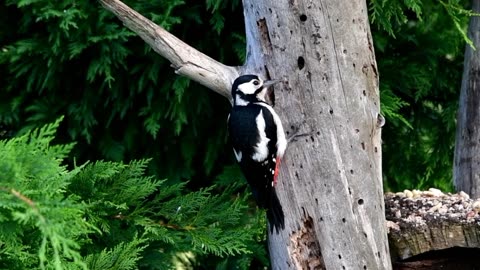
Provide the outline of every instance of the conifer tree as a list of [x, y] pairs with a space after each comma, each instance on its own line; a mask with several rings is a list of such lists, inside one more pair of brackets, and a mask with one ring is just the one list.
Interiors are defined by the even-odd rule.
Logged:
[[230, 197], [233, 193], [227, 190], [221, 195], [212, 195], [213, 187], [185, 193], [185, 184], [170, 184], [145, 174], [149, 160], [132, 161], [128, 163], [98, 161], [77, 166], [70, 170], [62, 163], [74, 144], [51, 145], [60, 122], [58, 121], [14, 138], [0, 141], [0, 268], [5, 269], [170, 269], [177, 263], [192, 265], [198, 263], [197, 258], [211, 254], [221, 258], [227, 256], [237, 256], [236, 260], [222, 259], [225, 267], [233, 262], [241, 269], [247, 269], [252, 255], [262, 259], [262, 253], [253, 254], [261, 246], [256, 242], [263, 234], [263, 220], [255, 215], [256, 222], [246, 225], [243, 218], [247, 210], [246, 198], [242, 196]]

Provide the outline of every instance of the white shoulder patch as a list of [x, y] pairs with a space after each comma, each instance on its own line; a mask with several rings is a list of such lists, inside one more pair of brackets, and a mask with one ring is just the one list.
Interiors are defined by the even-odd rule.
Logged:
[[237, 162], [241, 162], [242, 158], [242, 152], [240, 151], [237, 152], [234, 147], [233, 149]]
[[249, 104], [249, 102], [248, 101], [241, 98], [240, 95], [237, 94], [234, 101], [235, 105], [240, 106], [245, 106]]
[[287, 142], [284, 131], [282, 123], [278, 115], [270, 105], [263, 103], [255, 103], [262, 106], [268, 109], [272, 115], [275, 123], [276, 124], [277, 134], [277, 141], [276, 148], [277, 146], [277, 151], [276, 155], [281, 158], [284, 154], [287, 147]]
[[258, 127], [259, 140], [257, 144], [254, 148], [254, 154], [252, 155], [252, 159], [256, 161], [260, 162], [266, 159], [268, 155], [268, 142], [271, 140], [266, 137], [265, 127], [266, 125], [262, 110], [260, 110], [260, 112], [256, 118], [256, 120], [255, 118], [257, 129]]

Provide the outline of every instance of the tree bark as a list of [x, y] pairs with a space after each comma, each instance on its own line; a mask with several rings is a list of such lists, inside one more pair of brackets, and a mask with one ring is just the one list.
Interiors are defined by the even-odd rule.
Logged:
[[[283, 78], [284, 84], [276, 87], [277, 104], [275, 108], [283, 121], [287, 136], [296, 132], [308, 134], [289, 146], [282, 165], [277, 188], [286, 218], [286, 228], [282, 232], [269, 235], [269, 245], [272, 269], [391, 269], [385, 221], [382, 180], [380, 132], [384, 121], [379, 109], [378, 77], [365, 0], [325, 0], [319, 1], [297, 0], [243, 0], [247, 41], [247, 63], [238, 69], [240, 74], [254, 73], [266, 78]], [[168, 58], [169, 54], [162, 53], [164, 45], [175, 51], [185, 49], [185, 59], [189, 59], [188, 54], [193, 54], [198, 66], [204, 56], [190, 48], [172, 46], [162, 41], [167, 34], [144, 18], [127, 15], [133, 13], [119, 11], [118, 0], [99, 0], [103, 5], [117, 15], [129, 28], [137, 33], [158, 52], [174, 62], [176, 58]], [[180, 74], [193, 78], [220, 93], [229, 92], [236, 68], [226, 67], [225, 71], [216, 68], [203, 82], [197, 72]], [[214, 73], [222, 75], [217, 78]], [[214, 84], [210, 80], [220, 82]]]
[[[480, 154], [480, 115], [480, 36], [480, 18], [477, 16], [471, 16], [468, 31], [468, 35], [475, 45], [476, 51], [467, 44], [465, 52], [464, 68], [461, 88], [457, 121], [456, 140], [454, 158], [454, 184], [457, 191], [464, 191], [474, 198], [480, 197]], [[472, 0], [472, 6], [473, 11], [480, 12], [480, 0]]]
[[290, 134], [298, 130], [309, 135], [290, 145], [284, 159], [277, 190], [286, 216], [286, 229], [279, 234], [272, 233], [269, 238], [272, 269], [391, 269], [385, 224], [381, 163], [380, 127], [384, 123], [379, 110], [378, 78], [365, 1], [340, 0], [330, 1], [274, 0], [257, 1], [244, 0], [244, 8], [247, 38], [247, 61], [244, 72], [265, 72], [266, 76], [273, 78], [285, 78], [288, 83], [276, 88], [276, 109], [283, 121], [286, 131]]

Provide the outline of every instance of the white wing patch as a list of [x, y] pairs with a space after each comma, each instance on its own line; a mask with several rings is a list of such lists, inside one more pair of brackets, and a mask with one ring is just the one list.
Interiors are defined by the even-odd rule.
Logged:
[[262, 110], [260, 110], [260, 112], [256, 118], [256, 125], [258, 129], [259, 139], [258, 143], [257, 144], [254, 148], [254, 154], [252, 155], [252, 159], [259, 162], [263, 161], [267, 158], [268, 154], [268, 146], [267, 146], [270, 139], [267, 138], [265, 131], [265, 125], [266, 125]]
[[240, 151], [237, 152], [234, 147], [233, 149], [237, 162], [241, 162], [242, 158], [242, 152]]
[[268, 109], [272, 115], [277, 128], [277, 145], [276, 143], [277, 151], [277, 157], [283, 157], [284, 154], [287, 146], [287, 142], [282, 124], [280, 118], [270, 105], [264, 103], [258, 102], [260, 103], [254, 103], [260, 105]]

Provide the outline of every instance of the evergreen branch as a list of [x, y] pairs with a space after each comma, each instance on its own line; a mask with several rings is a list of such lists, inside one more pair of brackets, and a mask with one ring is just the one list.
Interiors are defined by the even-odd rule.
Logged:
[[467, 30], [463, 28], [460, 22], [460, 18], [463, 16], [465, 17], [480, 16], [480, 13], [476, 12], [472, 10], [467, 10], [457, 4], [453, 4], [449, 2], [445, 3], [446, 2], [439, 0], [440, 4], [444, 7], [448, 15], [449, 15], [453, 22], [455, 27], [465, 41], [474, 51], [476, 50], [475, 45], [474, 45], [472, 40], [468, 37]]
[[159, 221], [157, 224], [166, 228], [178, 230], [188, 231], [193, 230], [195, 230], [195, 227], [192, 225], [187, 225], [183, 226], [171, 223], [166, 223], [163, 221]]
[[[19, 192], [14, 189], [10, 189], [10, 193], [11, 193], [18, 198], [26, 203], [37, 211], [38, 211], [38, 209], [33, 201]], [[6, 188], [2, 188], [3, 190], [7, 190]]]
[[102, 5], [108, 10], [115, 14], [129, 29], [136, 33], [158, 53], [170, 61], [177, 74], [185, 76], [230, 99], [230, 90], [232, 82], [238, 75], [238, 70], [234, 67], [224, 65], [191, 47], [161, 27], [157, 25], [118, 0], [99, 0]]
[[12, 188], [10, 189], [5, 187], [1, 187], [0, 190], [2, 190], [10, 193], [19, 199], [24, 202], [29, 206], [30, 206], [39, 219], [42, 223], [45, 223], [45, 218], [41, 215], [39, 210], [34, 201], [22, 194], [18, 191]]
[[[47, 263], [47, 246], [49, 243], [53, 251], [53, 263], [56, 270], [60, 270], [64, 269], [62, 265], [62, 258], [61, 253], [63, 250], [63, 255], [70, 259], [73, 259], [76, 264], [84, 269], [87, 269], [86, 265], [81, 261], [81, 257], [78, 251], [79, 245], [71, 239], [66, 237], [59, 232], [62, 228], [55, 227], [54, 223], [50, 225], [46, 218], [41, 213], [34, 201], [13, 188], [9, 189], [1, 186], [0, 190], [6, 191], [8, 192], [28, 205], [32, 210], [34, 215], [38, 218], [39, 222], [35, 225], [42, 231], [42, 239], [39, 250], [40, 269], [46, 269], [45, 263]], [[28, 219], [28, 214], [22, 214], [16, 213], [17, 217], [26, 220]]]

